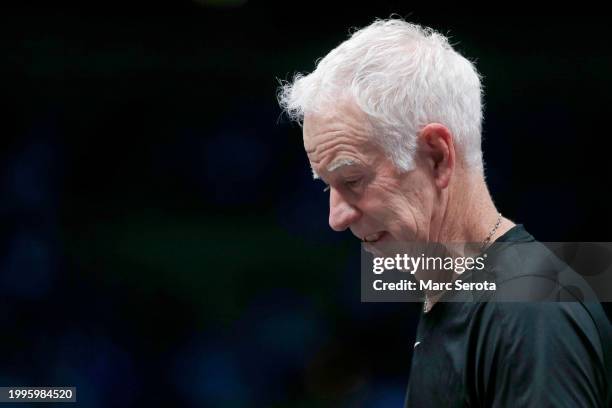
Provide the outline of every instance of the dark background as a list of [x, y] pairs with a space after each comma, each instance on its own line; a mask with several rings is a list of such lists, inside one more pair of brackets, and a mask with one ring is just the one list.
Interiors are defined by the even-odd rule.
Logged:
[[311, 71], [316, 60], [346, 38], [349, 29], [395, 13], [450, 35], [457, 49], [475, 62], [484, 79], [486, 105], [483, 141], [489, 186], [500, 211], [543, 241], [610, 241], [610, 102], [612, 62], [611, 27], [603, 15], [449, 15], [414, 9], [399, 1], [344, 7], [201, 0], [129, 3], [102, 2], [79, 8], [60, 3], [6, 9], [0, 16], [2, 111], [0, 194], [1, 249], [0, 256], [0, 386], [77, 386], [79, 406], [310, 407], [400, 407], [403, 401], [420, 304], [361, 304], [359, 290], [359, 244], [350, 233], [334, 234], [327, 225], [327, 196], [311, 178], [298, 127], [280, 115], [275, 96], [278, 79], [288, 79], [297, 71]]

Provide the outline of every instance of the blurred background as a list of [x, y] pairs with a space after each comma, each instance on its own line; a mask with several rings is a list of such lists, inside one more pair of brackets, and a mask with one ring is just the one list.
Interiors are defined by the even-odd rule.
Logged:
[[2, 143], [0, 166], [0, 314], [1, 330], [0, 385], [77, 386], [78, 406], [293, 407], [399, 407], [403, 403], [420, 304], [361, 304], [359, 289], [359, 244], [350, 233], [332, 233], [327, 224], [327, 196], [312, 178], [301, 143], [301, 129], [282, 116], [276, 103], [277, 81], [314, 68], [314, 62], [346, 38], [348, 31], [394, 13], [447, 34], [457, 49], [476, 63], [484, 78], [486, 104], [483, 145], [490, 189], [501, 212], [544, 241], [611, 241], [608, 195], [610, 191], [609, 125], [612, 60], [611, 27], [603, 15], [448, 15], [415, 9], [400, 1], [339, 7], [227, 0], [179, 0], [152, 3], [92, 3], [80, 8], [59, 2], [6, 9], [1, 15]]

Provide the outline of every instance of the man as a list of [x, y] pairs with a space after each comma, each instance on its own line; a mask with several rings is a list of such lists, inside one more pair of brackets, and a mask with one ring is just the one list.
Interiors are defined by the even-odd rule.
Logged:
[[[519, 250], [519, 244], [536, 242], [522, 226], [502, 216], [495, 206], [485, 183], [481, 147], [482, 102], [480, 77], [472, 63], [455, 51], [442, 34], [398, 19], [380, 20], [357, 32], [322, 59], [310, 75], [297, 75], [293, 81], [282, 85], [279, 95], [280, 104], [292, 118], [303, 124], [303, 141], [315, 178], [323, 180], [330, 195], [329, 225], [338, 232], [348, 229], [371, 250], [388, 242], [461, 242], [506, 245], [498, 258], [503, 260], [501, 269], [512, 276], [522, 270], [521, 282], [528, 285], [545, 263], [539, 251]], [[599, 304], [576, 301], [560, 303], [441, 302], [440, 296], [427, 299], [418, 330], [406, 400], [407, 407], [498, 406], [605, 407], [610, 405], [610, 326]]]

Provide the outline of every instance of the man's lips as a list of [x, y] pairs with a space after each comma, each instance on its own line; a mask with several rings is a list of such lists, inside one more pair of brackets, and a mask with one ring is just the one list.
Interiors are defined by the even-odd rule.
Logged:
[[385, 233], [384, 231], [382, 231], [374, 233], [364, 236], [362, 239], [363, 242], [366, 242], [371, 243], [380, 240]]

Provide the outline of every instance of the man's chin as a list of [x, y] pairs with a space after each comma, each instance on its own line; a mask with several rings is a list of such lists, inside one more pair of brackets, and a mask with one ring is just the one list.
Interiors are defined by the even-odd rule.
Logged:
[[397, 249], [397, 243], [394, 239], [388, 232], [384, 231], [380, 237], [375, 241], [363, 241], [363, 249], [367, 252], [372, 254], [375, 256], [380, 256], [385, 257], [394, 256]]
[[398, 254], [405, 254], [412, 257], [417, 257], [422, 255], [422, 254], [431, 252], [435, 246], [432, 249], [431, 243], [416, 241], [413, 239], [407, 239], [399, 240], [387, 232], [385, 232], [376, 242], [363, 242], [362, 244], [365, 251], [375, 256], [384, 257], [394, 257]]

